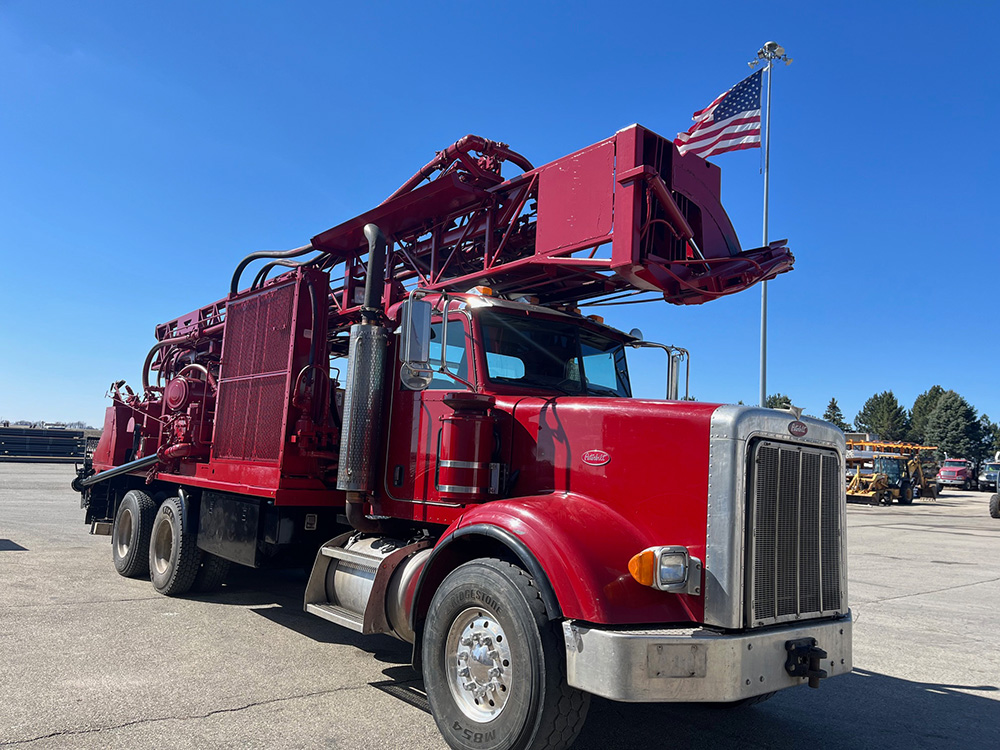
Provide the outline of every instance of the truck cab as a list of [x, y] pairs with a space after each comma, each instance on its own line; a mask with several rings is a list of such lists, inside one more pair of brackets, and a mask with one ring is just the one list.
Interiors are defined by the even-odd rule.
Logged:
[[962, 489], [967, 491], [976, 487], [976, 478], [973, 464], [969, 460], [961, 458], [947, 458], [942, 465], [937, 476], [937, 485]]

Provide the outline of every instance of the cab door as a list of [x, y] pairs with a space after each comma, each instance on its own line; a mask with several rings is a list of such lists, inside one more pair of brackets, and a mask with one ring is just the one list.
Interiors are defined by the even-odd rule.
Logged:
[[[471, 389], [462, 381], [475, 384], [475, 377], [469, 315], [457, 311], [449, 314], [447, 330], [447, 346], [443, 348], [446, 369], [462, 380], [437, 371], [425, 391], [412, 391], [403, 387], [399, 377], [400, 361], [394, 361], [393, 391], [389, 419], [385, 490], [389, 499], [411, 503], [428, 503], [455, 506], [455, 502], [442, 500], [436, 486], [437, 460], [443, 418], [453, 410], [443, 402], [447, 394]], [[430, 362], [435, 371], [441, 365], [444, 324], [438, 319], [431, 326]]]

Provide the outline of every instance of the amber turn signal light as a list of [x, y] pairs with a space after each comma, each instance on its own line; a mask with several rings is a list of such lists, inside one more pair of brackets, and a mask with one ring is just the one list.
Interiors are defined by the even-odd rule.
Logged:
[[656, 555], [654, 549], [646, 549], [631, 558], [628, 564], [628, 568], [630, 573], [635, 580], [642, 585], [649, 586], [655, 586]]

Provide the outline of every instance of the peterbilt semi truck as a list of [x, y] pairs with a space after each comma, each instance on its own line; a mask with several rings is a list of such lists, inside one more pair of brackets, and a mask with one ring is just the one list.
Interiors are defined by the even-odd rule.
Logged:
[[[851, 617], [847, 600], [844, 436], [835, 426], [786, 411], [698, 402], [680, 396], [689, 353], [609, 326], [579, 307], [635, 303], [701, 304], [790, 271], [794, 258], [783, 242], [743, 251], [720, 200], [720, 170], [639, 125], [538, 168], [504, 144], [469, 135], [441, 152], [382, 203], [288, 251], [253, 253], [238, 263], [226, 297], [155, 328], [156, 342], [145, 358], [140, 391], [114, 382], [102, 437], [74, 480], [93, 533], [111, 534], [113, 565], [124, 576], [149, 576], [156, 591], [172, 597], [220, 587], [230, 566], [311, 565], [303, 607], [335, 626], [409, 641], [437, 726], [453, 748], [567, 748], [580, 733], [592, 694], [618, 701], [744, 703], [851, 671]], [[626, 354], [644, 346], [664, 351], [666, 399], [634, 398]]]

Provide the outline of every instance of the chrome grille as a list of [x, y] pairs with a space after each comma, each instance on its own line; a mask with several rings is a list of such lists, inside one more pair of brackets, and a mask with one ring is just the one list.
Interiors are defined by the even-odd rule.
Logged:
[[749, 489], [749, 526], [747, 572], [747, 621], [753, 626], [834, 614], [845, 611], [842, 554], [842, 473], [837, 453], [831, 450], [761, 440], [751, 446]]

